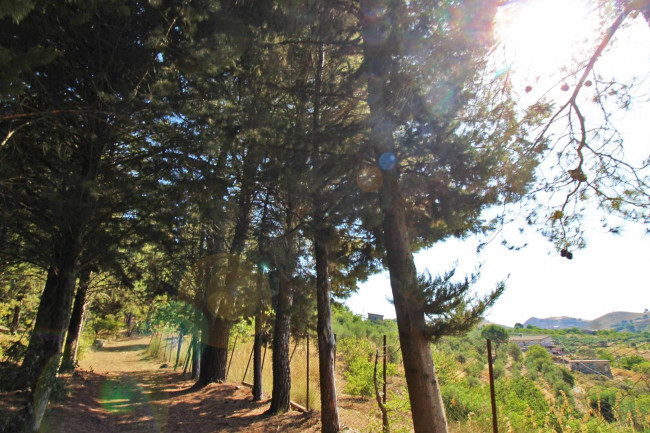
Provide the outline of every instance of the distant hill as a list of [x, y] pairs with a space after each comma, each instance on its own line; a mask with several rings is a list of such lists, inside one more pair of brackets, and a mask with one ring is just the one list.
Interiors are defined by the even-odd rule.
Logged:
[[503, 325], [498, 323], [487, 321], [489, 320], [482, 319], [478, 326], [477, 326], [479, 329], [485, 326], [495, 324], [493, 325], [497, 325], [506, 329], [510, 329], [514, 328], [511, 326]]
[[532, 325], [544, 329], [563, 329], [575, 327], [581, 329], [589, 329], [593, 330], [612, 329], [621, 330], [626, 329], [639, 331], [650, 327], [650, 317], [649, 313], [618, 312], [613, 312], [604, 315], [593, 320], [584, 320], [580, 318], [576, 318], [563, 316], [559, 317], [542, 318], [530, 317], [524, 324], [524, 326]]

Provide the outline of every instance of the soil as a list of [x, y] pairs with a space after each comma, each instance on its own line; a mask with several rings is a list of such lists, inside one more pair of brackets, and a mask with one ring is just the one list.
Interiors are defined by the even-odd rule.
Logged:
[[149, 359], [144, 355], [150, 337], [134, 337], [106, 343], [103, 348], [93, 350], [84, 357], [75, 373], [63, 377], [63, 395], [51, 403], [47, 411], [40, 431], [50, 433], [84, 433], [189, 432], [193, 433], [234, 432], [262, 433], [273, 432], [320, 432], [318, 414], [293, 411], [278, 416], [267, 416], [265, 412], [271, 404], [268, 394], [262, 402], [253, 402], [250, 388], [245, 386], [229, 383], [209, 385], [199, 390], [192, 390], [193, 380], [156, 359]]

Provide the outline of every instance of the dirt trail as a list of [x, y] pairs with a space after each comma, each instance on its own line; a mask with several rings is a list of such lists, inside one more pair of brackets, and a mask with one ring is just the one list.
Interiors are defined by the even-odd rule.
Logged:
[[144, 353], [150, 338], [139, 337], [107, 343], [102, 349], [94, 350], [85, 356], [76, 374], [65, 377], [65, 397], [51, 404], [47, 412], [41, 431], [46, 432], [84, 433], [186, 432], [197, 433], [230, 432], [263, 433], [272, 432], [318, 432], [318, 414], [304, 414], [293, 411], [280, 416], [268, 417], [263, 414], [269, 407], [268, 395], [264, 402], [252, 402], [250, 389], [233, 384], [212, 384], [198, 391], [188, 392], [193, 383], [169, 368], [160, 368], [161, 361], [147, 359]]

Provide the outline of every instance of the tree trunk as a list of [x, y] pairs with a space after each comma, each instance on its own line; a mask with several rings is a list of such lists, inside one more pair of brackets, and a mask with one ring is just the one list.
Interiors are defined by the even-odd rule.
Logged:
[[126, 322], [127, 334], [128, 337], [131, 337], [132, 333], [133, 317], [133, 313], [129, 312], [131, 313], [128, 313]]
[[202, 346], [201, 361], [198, 385], [203, 386], [213, 382], [224, 382], [226, 379], [226, 371], [228, 356], [228, 344], [231, 327], [231, 322], [218, 317], [213, 317], [208, 322], [207, 337]]
[[327, 229], [322, 227], [316, 229], [314, 246], [316, 266], [317, 310], [318, 314], [317, 329], [319, 352], [319, 368], [321, 403], [321, 427], [323, 433], [337, 433], [339, 429], [339, 419], [338, 415], [334, 365], [335, 345], [331, 321], [330, 289], [328, 264]]
[[89, 286], [90, 278], [90, 271], [84, 270], [79, 277], [79, 285], [76, 292], [74, 303], [63, 353], [62, 361], [60, 369], [61, 372], [74, 370], [77, 362], [77, 355], [79, 339], [81, 334], [86, 303], [86, 297]]
[[22, 301], [20, 301], [14, 308], [10, 328], [10, 333], [12, 334], [16, 334], [18, 330], [19, 326], [21, 311]]
[[56, 380], [64, 338], [68, 328], [77, 272], [74, 263], [75, 254], [72, 248], [62, 248], [57, 265], [50, 267], [38, 311], [34, 328], [21, 369], [21, 376], [30, 390], [26, 410], [25, 426], [28, 431], [38, 431], [52, 390]]
[[[383, 183], [379, 193], [380, 204], [383, 215], [383, 232], [399, 334], [411, 407], [414, 429], [416, 433], [442, 433], [448, 430], [439, 384], [435, 372], [430, 346], [423, 332], [425, 321], [421, 295], [417, 293], [417, 274], [411, 250], [404, 203], [399, 188], [399, 163], [383, 172]], [[373, 14], [367, 15], [363, 12], [378, 11], [384, 3], [377, 0], [362, 0], [361, 5], [361, 22], [364, 39], [363, 46], [368, 85], [368, 101], [370, 112], [371, 139], [377, 158], [388, 151], [396, 154], [391, 118], [386, 110], [388, 96], [384, 90], [392, 64], [393, 45], [392, 29], [388, 28], [390, 20], [378, 20]], [[377, 38], [377, 35], [391, 35], [387, 38]]]
[[[207, 307], [207, 300], [204, 300], [206, 316], [208, 320], [208, 342], [202, 346], [201, 363], [199, 378], [197, 385], [204, 386], [212, 382], [221, 382], [226, 381], [226, 373], [228, 357], [228, 343], [231, 329], [233, 322], [223, 317], [224, 312], [216, 310], [216, 316]], [[254, 195], [255, 175], [259, 161], [259, 156], [250, 148], [245, 158], [242, 179], [242, 187], [238, 201], [238, 212], [235, 224], [235, 228], [231, 244], [224, 290], [228, 290], [233, 285], [237, 284], [237, 278], [239, 263], [239, 257], [244, 249], [250, 226], [250, 212]], [[227, 311], [229, 316], [233, 311]]]
[[191, 379], [198, 380], [200, 376], [200, 358], [201, 360], [200, 351], [201, 346], [199, 338], [193, 337], [192, 340], [192, 366]]
[[175, 370], [178, 366], [179, 361], [180, 357], [181, 349], [182, 345], [182, 341], [184, 334], [182, 330], [179, 333], [179, 338], [177, 346], [177, 351], [175, 364], [174, 368]]
[[290, 401], [291, 379], [289, 352], [290, 348], [290, 322], [291, 320], [290, 311], [293, 301], [293, 296], [288, 278], [284, 273], [280, 271], [278, 277], [278, 305], [276, 309], [276, 313], [273, 337], [273, 352], [272, 356], [273, 366], [273, 385], [271, 406], [267, 413], [272, 414], [278, 414], [287, 412], [290, 408]]
[[263, 388], [262, 379], [263, 375], [262, 368], [262, 326], [263, 314], [261, 311], [256, 314], [255, 321], [255, 331], [253, 353], [253, 401], [261, 401], [263, 397]]
[[328, 256], [329, 228], [324, 217], [325, 213], [321, 188], [323, 183], [321, 176], [322, 164], [319, 142], [322, 81], [324, 62], [324, 47], [320, 43], [317, 48], [317, 59], [315, 79], [315, 91], [313, 117], [313, 143], [315, 163], [314, 171], [315, 177], [313, 184], [315, 188], [313, 199], [314, 217], [314, 252], [316, 272], [317, 312], [317, 332], [319, 352], [319, 369], [321, 404], [321, 429], [323, 433], [339, 433], [339, 421], [334, 371], [334, 361], [335, 345], [331, 323], [331, 306], [330, 302], [331, 290], [329, 279]]

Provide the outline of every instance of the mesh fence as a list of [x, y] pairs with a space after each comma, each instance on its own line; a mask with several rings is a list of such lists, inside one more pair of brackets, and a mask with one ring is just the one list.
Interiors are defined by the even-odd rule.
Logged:
[[[630, 357], [630, 350], [599, 344], [592, 353], [582, 347], [580, 352], [570, 337], [556, 339], [556, 345], [562, 349], [562, 355], [552, 360], [554, 368], [547, 364], [538, 371], [528, 361], [520, 360], [521, 370], [517, 370], [513, 359], [502, 347], [494, 360], [498, 431], [509, 432], [543, 433], [555, 431], [618, 433], [650, 431], [650, 373], [629, 373], [618, 368], [615, 375], [594, 372], [592, 379], [610, 393], [593, 395], [589, 390], [554, 388], [552, 370], [559, 374], [571, 368], [563, 358], [580, 358], [607, 349], [616, 362]], [[397, 337], [380, 337], [337, 338], [335, 377], [340, 424], [343, 431], [382, 432], [382, 414], [375, 389], [375, 380], [379, 397], [388, 412], [392, 432], [412, 432], [411, 415], [402, 359]], [[483, 359], [463, 359], [462, 355], [434, 346], [432, 351], [451, 433], [492, 433], [492, 418], [486, 353], [482, 352]], [[319, 355], [315, 335], [290, 342], [291, 371], [291, 401], [302, 407], [314, 411], [320, 411]], [[253, 341], [252, 337], [231, 339], [228, 364], [228, 382], [249, 384], [253, 383]], [[180, 349], [178, 335], [153, 335], [149, 351], [177, 369], [185, 368], [191, 355], [189, 337], [182, 338]], [[272, 393], [272, 352], [270, 345], [263, 348], [263, 391], [266, 398]], [[650, 352], [650, 342], [641, 342], [637, 349], [641, 353]], [[510, 363], [507, 369], [500, 365], [506, 362]]]

